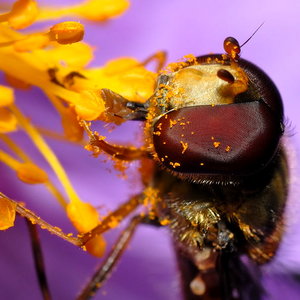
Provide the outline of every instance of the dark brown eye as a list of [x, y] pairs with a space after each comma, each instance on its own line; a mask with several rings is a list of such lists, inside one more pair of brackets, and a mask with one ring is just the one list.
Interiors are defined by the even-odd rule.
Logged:
[[261, 101], [265, 102], [271, 109], [278, 119], [282, 122], [283, 118], [283, 106], [282, 102], [281, 97], [277, 88], [273, 82], [265, 72], [255, 65], [244, 59], [239, 59], [239, 65], [246, 73], [249, 80], [249, 88], [247, 92], [240, 95], [238, 101], [249, 101], [249, 99]]
[[265, 167], [273, 157], [276, 151], [281, 133], [280, 124], [268, 106], [264, 102], [255, 101], [246, 103], [212, 106], [206, 105], [191, 107], [187, 107], [172, 111], [161, 117], [154, 126], [154, 137], [153, 135], [154, 146], [160, 160], [166, 167], [175, 171], [185, 173], [249, 175], [258, 171]]

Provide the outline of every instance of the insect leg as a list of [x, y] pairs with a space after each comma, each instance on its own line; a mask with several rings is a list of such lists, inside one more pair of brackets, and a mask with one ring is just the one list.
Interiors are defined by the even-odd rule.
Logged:
[[219, 256], [217, 268], [220, 276], [220, 281], [222, 294], [225, 299], [231, 299], [232, 295], [235, 294], [235, 299], [240, 300], [255, 299], [259, 300], [263, 298], [264, 294], [264, 290], [261, 281], [261, 275], [260, 270], [257, 265], [250, 260], [246, 261], [237, 253], [225, 251], [221, 251]]
[[34, 260], [36, 273], [38, 278], [39, 284], [43, 297], [44, 300], [50, 300], [52, 299], [48, 285], [47, 280], [45, 269], [44, 262], [41, 245], [39, 237], [37, 225], [33, 224], [32, 223], [32, 222], [27, 219], [25, 219], [27, 224], [31, 240], [31, 244]]
[[4, 198], [14, 204], [16, 208], [15, 209], [18, 214], [24, 217], [29, 220], [32, 224], [36, 224], [38, 225], [42, 228], [47, 230], [51, 233], [77, 246], [81, 246], [81, 240], [77, 238], [73, 237], [70, 236], [62, 232], [60, 228], [51, 225], [42, 219], [33, 212], [22, 205], [16, 201], [7, 197], [2, 193], [0, 191], [0, 198]]
[[123, 220], [132, 212], [135, 210], [140, 203], [141, 196], [140, 195], [136, 195], [129, 199], [130, 200], [121, 205], [114, 211], [106, 217], [103, 220], [99, 225], [90, 231], [82, 235], [81, 236], [80, 238], [81, 244], [79, 245], [83, 246], [92, 238], [96, 235], [101, 234], [115, 227]]
[[85, 121], [81, 121], [81, 124], [89, 136], [90, 142], [88, 146], [86, 146], [87, 149], [94, 152], [94, 155], [97, 156], [101, 150], [115, 158], [127, 161], [138, 160], [144, 157], [148, 157], [149, 155], [148, 151], [142, 147], [140, 148], [123, 146], [119, 145], [114, 145], [106, 142], [102, 137], [95, 133], [90, 129], [89, 124]]
[[166, 62], [167, 56], [166, 52], [164, 51], [158, 51], [149, 57], [145, 60], [144, 60], [142, 64], [145, 65], [153, 61], [156, 61], [157, 63], [157, 65], [155, 71], [158, 72], [163, 68]]
[[67, 241], [76, 246], [83, 246], [91, 239], [97, 234], [101, 234], [119, 224], [126, 217], [137, 208], [141, 201], [140, 195], [133, 196], [129, 200], [122, 204], [113, 212], [106, 217], [100, 224], [90, 231], [84, 234], [74, 237], [67, 234], [63, 233], [61, 229], [57, 227], [51, 225], [36, 215], [35, 213], [21, 205], [21, 204], [7, 197], [2, 193], [0, 191], [0, 197], [7, 199], [9, 201], [15, 205], [16, 212], [27, 219], [33, 224], [37, 224], [42, 228], [59, 237]]
[[131, 220], [127, 227], [122, 231], [118, 239], [110, 252], [106, 258], [102, 263], [97, 269], [90, 280], [77, 298], [77, 300], [81, 300], [90, 299], [95, 293], [103, 284], [110, 274], [113, 268], [119, 260], [126, 248], [133, 235], [138, 224], [142, 223], [143, 217], [139, 216], [134, 216]]

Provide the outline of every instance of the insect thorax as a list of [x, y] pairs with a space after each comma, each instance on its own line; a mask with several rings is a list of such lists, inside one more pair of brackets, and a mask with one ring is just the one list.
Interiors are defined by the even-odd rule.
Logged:
[[162, 201], [158, 203], [159, 218], [168, 219], [170, 228], [176, 241], [185, 247], [200, 250], [208, 247], [216, 250], [227, 249], [241, 253], [246, 253], [259, 263], [263, 263], [269, 260], [275, 253], [279, 244], [282, 232], [282, 218], [287, 192], [287, 169], [285, 155], [281, 149], [269, 169], [261, 173], [247, 179], [239, 186], [215, 184], [212, 182], [208, 184], [192, 183], [173, 176], [168, 172], [158, 168], [154, 178], [154, 185], [161, 193]]

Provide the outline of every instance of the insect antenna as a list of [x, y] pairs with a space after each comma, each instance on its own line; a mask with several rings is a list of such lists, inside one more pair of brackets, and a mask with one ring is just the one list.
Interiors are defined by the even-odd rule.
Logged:
[[249, 42], [252, 38], [264, 24], [264, 22], [262, 22], [259, 26], [253, 33], [240, 47], [241, 48], [242, 47]]

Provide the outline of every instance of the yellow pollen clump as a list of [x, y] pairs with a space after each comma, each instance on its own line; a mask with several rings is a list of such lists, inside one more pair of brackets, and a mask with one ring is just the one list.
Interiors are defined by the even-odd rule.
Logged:
[[160, 123], [157, 125], [157, 129], [162, 130], [162, 123]]
[[188, 143], [183, 143], [185, 142], [181, 141], [180, 142], [183, 148], [182, 150], [182, 154], [185, 154], [183, 153], [187, 150], [188, 146]]
[[150, 219], [154, 219], [156, 217], [155, 208], [157, 203], [161, 201], [161, 199], [159, 196], [159, 190], [151, 187], [148, 187], [144, 190], [143, 195], [144, 193], [143, 205], [148, 208], [149, 211], [148, 214], [150, 218]]
[[161, 221], [160, 219], [160, 224], [163, 226], [169, 225], [171, 221], [167, 219], [162, 219]]
[[108, 225], [112, 230], [112, 228], [116, 228], [120, 223], [121, 219], [120, 221], [120, 218], [115, 217], [111, 217], [110, 219], [110, 223], [109, 221]]
[[225, 149], [226, 152], [228, 152], [232, 149], [231, 148], [228, 144]]
[[170, 119], [170, 130], [175, 124], [176, 126], [177, 122], [178, 121]]
[[174, 168], [179, 167], [181, 164], [177, 162], [170, 162], [169, 164]]
[[215, 148], [218, 148], [219, 147], [221, 143], [219, 142], [214, 142], [213, 144]]
[[197, 64], [197, 59], [193, 54], [189, 54], [182, 57], [188, 62], [192, 63], [193, 65]]
[[200, 166], [203, 166], [204, 164], [205, 163], [200, 163]]

